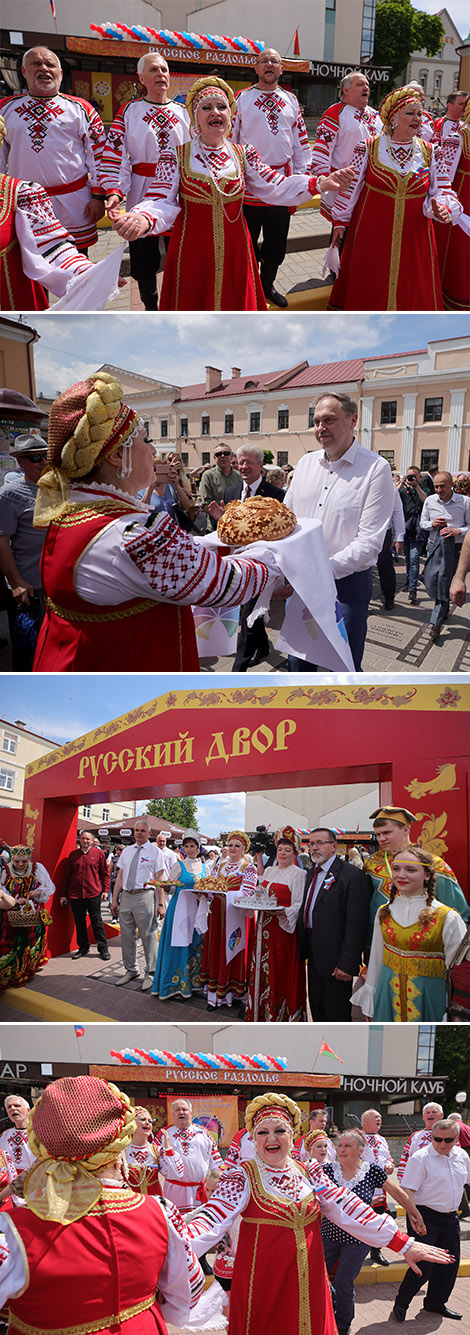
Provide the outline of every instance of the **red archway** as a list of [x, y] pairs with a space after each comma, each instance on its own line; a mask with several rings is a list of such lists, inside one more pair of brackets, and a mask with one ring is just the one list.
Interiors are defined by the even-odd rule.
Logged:
[[[36, 854], [60, 885], [62, 861], [75, 846], [78, 806], [84, 803], [137, 800], [174, 795], [323, 785], [328, 784], [378, 782], [381, 802], [401, 803], [417, 814], [416, 834], [423, 844], [450, 861], [466, 894], [469, 881], [469, 686], [413, 685], [394, 683], [385, 686], [359, 685], [270, 686], [171, 691], [41, 758], [26, 768], [22, 838], [33, 845]], [[49, 935], [50, 952], [55, 955], [68, 950], [73, 932], [72, 916], [57, 908]]]

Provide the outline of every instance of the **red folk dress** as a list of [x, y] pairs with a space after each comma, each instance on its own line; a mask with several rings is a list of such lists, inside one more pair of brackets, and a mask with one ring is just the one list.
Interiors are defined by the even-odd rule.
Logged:
[[[458, 225], [454, 227], [443, 227], [436, 224], [436, 231], [444, 304], [447, 309], [463, 311], [470, 310], [470, 243], [469, 234]], [[443, 156], [453, 181], [453, 186], [467, 218], [470, 214], [470, 124], [468, 123], [460, 128], [459, 134], [450, 134], [443, 144]]]
[[339, 195], [333, 207], [333, 217], [336, 224], [348, 223], [351, 216], [341, 259], [340, 273], [333, 286], [328, 310], [442, 310], [443, 303], [433, 223], [422, 211], [428, 194], [437, 195], [438, 187], [451, 192], [450, 182], [438, 181], [432, 146], [422, 140], [415, 141], [412, 168], [403, 175], [391, 162], [383, 162], [385, 135], [379, 135], [365, 144], [359, 144], [352, 159], [357, 171], [355, 187]]
[[38, 969], [46, 963], [48, 956], [46, 927], [51, 924], [52, 919], [46, 908], [46, 901], [54, 892], [54, 886], [41, 864], [33, 864], [31, 875], [19, 876], [7, 867], [1, 887], [16, 899], [25, 900], [30, 893], [41, 888], [42, 896], [40, 901], [32, 901], [34, 908], [39, 912], [39, 921], [32, 925], [11, 925], [8, 915], [8, 909], [0, 910], [0, 993], [9, 987], [22, 987], [33, 978]]
[[15, 219], [18, 195], [23, 186], [23, 181], [1, 174], [0, 179], [0, 310], [45, 310], [49, 303], [45, 292], [41, 285], [32, 281], [23, 273], [21, 250], [16, 234]]
[[[215, 1006], [226, 1005], [230, 1006], [234, 1000], [241, 1000], [247, 994], [247, 960], [250, 956], [252, 947], [253, 927], [251, 919], [246, 924], [246, 938], [244, 947], [228, 962], [226, 958], [227, 940], [227, 909], [224, 895], [213, 897], [204, 941], [201, 974], [201, 983], [207, 994], [209, 1005]], [[218, 873], [230, 879], [230, 894], [240, 891], [245, 870], [250, 860], [244, 857], [236, 865], [226, 861], [220, 865]], [[239, 917], [241, 923], [243, 918], [240, 912]]]
[[254, 1004], [256, 980], [256, 963], [258, 939], [261, 935], [258, 1020], [270, 1022], [304, 1021], [307, 1017], [305, 967], [300, 958], [297, 940], [296, 924], [302, 901], [306, 872], [295, 865], [287, 868], [271, 867], [266, 869], [261, 881], [261, 887], [275, 896], [278, 903], [286, 909], [285, 915], [263, 913], [258, 915], [255, 937], [249, 963], [248, 980], [248, 1000], [245, 1019], [251, 1023], [254, 1019]]

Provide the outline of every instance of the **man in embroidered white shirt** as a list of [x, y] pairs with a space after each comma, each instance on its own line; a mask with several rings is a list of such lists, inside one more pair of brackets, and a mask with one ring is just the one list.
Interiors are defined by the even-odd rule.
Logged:
[[[265, 48], [259, 55], [255, 65], [258, 81], [253, 87], [242, 90], [237, 96], [237, 107], [232, 129], [232, 139], [239, 144], [252, 144], [264, 162], [286, 176], [296, 173], [308, 172], [311, 153], [306, 129], [298, 101], [294, 94], [278, 85], [283, 69], [280, 53], [271, 48]], [[280, 205], [268, 206], [246, 194], [244, 209], [246, 220], [260, 268], [261, 283], [268, 301], [280, 307], [287, 307], [287, 299], [273, 287], [276, 274], [285, 257], [290, 218], [289, 208]], [[262, 230], [263, 234], [262, 244], [258, 244]]]
[[442, 1105], [431, 1101], [422, 1108], [422, 1115], [424, 1126], [411, 1134], [405, 1143], [397, 1170], [397, 1178], [401, 1185], [404, 1173], [410, 1157], [419, 1149], [424, 1148], [431, 1143], [431, 1135], [434, 1124], [444, 1116]]
[[[395, 489], [391, 471], [387, 461], [359, 444], [355, 436], [357, 405], [348, 394], [325, 393], [317, 400], [314, 410], [314, 430], [320, 449], [305, 455], [297, 465], [285, 498], [285, 504], [300, 518], [315, 518], [321, 521], [327, 551], [336, 583], [339, 606], [345, 625], [356, 670], [360, 670], [366, 637], [368, 609], [372, 591], [372, 569], [382, 548], [394, 507]], [[316, 671], [315, 663], [289, 656], [289, 671]]]
[[[141, 940], [145, 956], [145, 972], [141, 991], [149, 991], [152, 985], [158, 949], [157, 914], [163, 918], [166, 910], [163, 887], [161, 881], [165, 868], [163, 854], [155, 843], [150, 843], [148, 817], [138, 817], [134, 826], [135, 844], [124, 849], [117, 864], [119, 868], [114, 887], [111, 909], [113, 915], [117, 913], [118, 902], [123, 964], [126, 971], [123, 977], [117, 980], [116, 986], [121, 986], [140, 977], [137, 962], [137, 931]], [[155, 900], [155, 889], [158, 885], [158, 909]]]
[[[377, 1109], [368, 1109], [361, 1116], [361, 1126], [366, 1139], [366, 1147], [362, 1156], [365, 1161], [375, 1163], [390, 1175], [393, 1171], [394, 1166], [388, 1142], [380, 1133], [382, 1122], [382, 1115]], [[376, 1213], [388, 1213], [387, 1196], [383, 1188], [379, 1188], [374, 1191], [371, 1204]], [[384, 1256], [380, 1248], [370, 1248], [370, 1259], [377, 1264], [386, 1267], [390, 1264]]]
[[[10, 1094], [4, 1099], [4, 1106], [8, 1117], [13, 1125], [0, 1135], [0, 1148], [5, 1156], [9, 1181], [11, 1182], [22, 1173], [32, 1167], [36, 1160], [28, 1142], [28, 1134], [27, 1129], [30, 1110], [30, 1105], [22, 1095]], [[24, 1198], [12, 1194], [12, 1200], [15, 1205], [25, 1205]]]
[[[380, 132], [382, 123], [377, 112], [368, 107], [370, 88], [368, 78], [359, 71], [353, 71], [343, 77], [340, 87], [340, 102], [334, 104], [325, 111], [319, 122], [311, 158], [311, 169], [317, 172], [327, 173], [338, 167], [348, 166], [352, 161], [354, 150], [360, 141], [369, 139]], [[320, 212], [331, 221], [331, 204], [333, 196], [322, 197]]]
[[461, 1315], [447, 1306], [458, 1272], [460, 1257], [460, 1230], [457, 1212], [465, 1185], [470, 1183], [470, 1161], [465, 1152], [458, 1146], [459, 1128], [451, 1119], [440, 1119], [433, 1124], [430, 1144], [414, 1153], [407, 1165], [403, 1178], [403, 1187], [418, 1206], [426, 1227], [426, 1242], [444, 1247], [454, 1258], [450, 1265], [441, 1269], [425, 1261], [420, 1265], [421, 1275], [408, 1270], [401, 1284], [392, 1310], [398, 1321], [404, 1321], [411, 1300], [427, 1280], [429, 1285], [423, 1305], [425, 1310], [455, 1320], [461, 1320]]
[[191, 1101], [180, 1096], [171, 1103], [171, 1112], [174, 1123], [167, 1128], [171, 1148], [177, 1150], [183, 1162], [184, 1168], [182, 1178], [170, 1177], [168, 1166], [163, 1160], [160, 1170], [165, 1179], [165, 1194], [177, 1207], [183, 1213], [194, 1208], [202, 1201], [206, 1201], [205, 1182], [209, 1173], [218, 1175], [223, 1169], [223, 1162], [213, 1138], [205, 1128], [193, 1122], [193, 1111]]
[[449, 613], [450, 599], [450, 586], [459, 561], [463, 540], [470, 528], [470, 496], [454, 494], [452, 473], [443, 471], [436, 474], [434, 480], [435, 494], [426, 497], [421, 513], [420, 526], [429, 533], [427, 555], [423, 576], [427, 592], [434, 601], [429, 627], [430, 638], [435, 642], [439, 637], [441, 628]]

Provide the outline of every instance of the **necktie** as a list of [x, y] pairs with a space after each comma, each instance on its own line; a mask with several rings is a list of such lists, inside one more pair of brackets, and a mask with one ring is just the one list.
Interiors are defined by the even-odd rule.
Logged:
[[244, 497], [244, 500], [248, 499], [252, 494], [251, 489], [251, 485], [246, 484], [246, 489]]
[[140, 847], [138, 846], [135, 850], [130, 865], [126, 885], [126, 889], [133, 890], [135, 887], [135, 883], [140, 855]]
[[312, 899], [319, 873], [321, 869], [320, 864], [314, 865], [312, 879], [308, 891], [304, 909], [303, 922], [304, 928], [307, 928], [308, 915]]

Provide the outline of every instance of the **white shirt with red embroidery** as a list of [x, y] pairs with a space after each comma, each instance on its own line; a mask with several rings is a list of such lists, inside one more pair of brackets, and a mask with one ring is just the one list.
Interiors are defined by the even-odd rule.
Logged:
[[[312, 1161], [304, 1171], [290, 1158], [285, 1169], [269, 1168], [256, 1154], [256, 1159], [264, 1189], [275, 1198], [299, 1204], [315, 1190], [322, 1213], [330, 1220], [357, 1239], [373, 1247], [387, 1246], [396, 1252], [403, 1253], [412, 1240], [398, 1231], [396, 1223], [386, 1214], [379, 1216], [352, 1192], [334, 1185], [316, 1161]], [[250, 1198], [250, 1184], [242, 1163], [239, 1168], [223, 1174], [208, 1203], [192, 1214], [187, 1227], [195, 1255], [202, 1255], [215, 1244], [247, 1206]]]
[[183, 1164], [182, 1181], [177, 1180], [168, 1156], [161, 1163], [161, 1173], [165, 1180], [165, 1195], [181, 1210], [193, 1209], [198, 1203], [197, 1191], [204, 1183], [210, 1171], [223, 1171], [223, 1162], [213, 1138], [203, 1127], [192, 1123], [188, 1129], [171, 1126], [167, 1128], [171, 1147], [178, 1152]]
[[[433, 218], [431, 200], [435, 199], [449, 209], [452, 224], [456, 223], [463, 210], [451, 185], [440, 147], [431, 145], [431, 160], [429, 166], [430, 179], [428, 192], [423, 202], [422, 210], [425, 217]], [[368, 164], [368, 154], [366, 142], [362, 142], [356, 146], [351, 165], [354, 169], [354, 177], [348, 188], [334, 196], [330, 195], [329, 199], [334, 201], [332, 205], [332, 216], [335, 224], [341, 225], [349, 223], [354, 208], [362, 192]], [[380, 164], [404, 178], [409, 173], [417, 174], [427, 169], [427, 161], [419, 138], [415, 137], [411, 145], [406, 146], [409, 151], [400, 159], [398, 151], [401, 145], [391, 145], [387, 135], [381, 134], [379, 140], [378, 156]]]
[[411, 1134], [404, 1146], [397, 1170], [398, 1181], [401, 1182], [409, 1159], [418, 1149], [422, 1149], [431, 1144], [432, 1136], [432, 1131], [422, 1127], [421, 1129]]
[[[311, 153], [306, 128], [298, 101], [295, 95], [280, 86], [265, 92], [256, 85], [240, 92], [236, 99], [236, 111], [232, 127], [232, 138], [234, 142], [246, 146], [253, 145], [262, 160], [284, 175], [299, 174], [310, 174], [310, 161]], [[248, 189], [245, 201], [247, 204], [269, 202]]]
[[21, 251], [23, 272], [32, 280], [44, 285], [58, 297], [63, 295], [74, 278], [94, 267], [86, 256], [77, 251], [72, 237], [60, 223], [54, 212], [50, 201], [43, 187], [34, 182], [23, 181], [20, 185], [16, 196], [15, 229]]
[[237, 1132], [232, 1141], [224, 1161], [224, 1169], [228, 1171], [239, 1167], [240, 1163], [254, 1158], [256, 1154], [255, 1146], [250, 1132], [243, 1129]]
[[[36, 1160], [28, 1142], [28, 1129], [21, 1130], [12, 1126], [0, 1135], [0, 1147], [5, 1157], [9, 1181], [11, 1182], [24, 1171], [32, 1167]], [[12, 1200], [15, 1205], [25, 1205], [24, 1197], [18, 1197], [12, 1194]]]
[[[191, 145], [190, 167], [192, 173], [221, 182], [221, 191], [225, 178], [238, 179], [245, 184], [245, 202], [292, 206], [308, 201], [317, 189], [316, 178], [298, 173], [287, 178], [264, 161], [252, 145], [244, 146], [245, 165], [243, 170], [236, 152], [226, 140], [219, 149], [210, 149], [204, 146], [196, 138]], [[180, 173], [177, 155], [173, 149], [161, 154], [154, 178], [149, 181], [146, 196], [135, 210], [143, 213], [150, 223], [150, 234], [158, 234], [172, 226], [180, 211], [179, 201]]]
[[127, 1162], [140, 1168], [154, 1169], [158, 1165], [159, 1170], [163, 1173], [163, 1166], [164, 1162], [169, 1175], [174, 1175], [183, 1180], [184, 1166], [180, 1156], [176, 1150], [172, 1148], [166, 1151], [153, 1142], [148, 1142], [143, 1146], [134, 1145], [131, 1141], [125, 1151]]
[[328, 174], [335, 169], [350, 165], [357, 143], [366, 141], [381, 131], [382, 122], [377, 112], [370, 108], [357, 109], [348, 104], [338, 103], [329, 107], [320, 120], [311, 154], [310, 167], [314, 172]]
[[[366, 1137], [366, 1145], [361, 1154], [362, 1160], [367, 1163], [374, 1163], [379, 1167], [383, 1169], [385, 1164], [392, 1159], [392, 1157], [389, 1146], [385, 1138], [378, 1134], [368, 1134]], [[384, 1189], [375, 1189], [372, 1199], [372, 1204], [376, 1203], [380, 1203], [386, 1200]]]
[[85, 210], [90, 200], [92, 190], [101, 193], [98, 177], [98, 168], [105, 141], [105, 132], [101, 119], [89, 102], [61, 93], [46, 99], [32, 97], [26, 92], [0, 101], [0, 114], [4, 117], [6, 128], [5, 138], [0, 148], [0, 168], [21, 179], [38, 181], [46, 189], [67, 186], [86, 178], [81, 188], [52, 196], [53, 211], [78, 245], [84, 247], [96, 241], [96, 228], [85, 216]]
[[[102, 605], [118, 605], [134, 596], [179, 605], [238, 605], [261, 593], [268, 579], [268, 564], [246, 558], [222, 557], [179, 527], [166, 512], [152, 513], [149, 507], [130, 497], [125, 497], [135, 503], [135, 513], [130, 512], [112, 522], [84, 552], [77, 562], [74, 577], [75, 592], [85, 601]], [[112, 485], [82, 484], [71, 489], [70, 502], [85, 505], [111, 497], [115, 500], [124, 497]]]
[[146, 176], [132, 171], [135, 165], [155, 165], [163, 152], [189, 140], [189, 117], [185, 107], [174, 101], [163, 104], [138, 99], [121, 107], [109, 130], [101, 161], [100, 178], [106, 193], [116, 192], [122, 197], [127, 197], [127, 209], [139, 203], [146, 193], [151, 172]]

